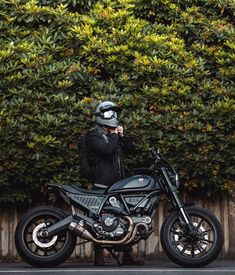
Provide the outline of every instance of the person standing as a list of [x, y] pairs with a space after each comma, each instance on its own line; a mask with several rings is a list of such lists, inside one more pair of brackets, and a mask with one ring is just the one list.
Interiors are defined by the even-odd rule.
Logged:
[[[121, 152], [128, 153], [132, 153], [136, 150], [131, 139], [124, 134], [123, 127], [119, 125], [118, 112], [119, 114], [120, 109], [116, 104], [110, 101], [104, 101], [97, 106], [95, 114], [96, 122], [95, 127], [91, 130], [87, 136], [87, 153], [89, 165], [92, 171], [92, 176], [91, 180], [93, 183], [93, 189], [103, 188], [107, 188], [114, 183], [125, 177], [124, 169], [121, 158]], [[122, 264], [131, 265], [142, 265], [143, 261], [139, 258], [135, 258], [131, 248], [124, 251]], [[94, 245], [95, 257], [94, 265], [105, 265], [102, 246]]]

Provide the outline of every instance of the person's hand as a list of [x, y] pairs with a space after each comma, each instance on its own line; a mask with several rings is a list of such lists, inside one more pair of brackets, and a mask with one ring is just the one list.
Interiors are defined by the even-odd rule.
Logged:
[[124, 135], [124, 131], [122, 126], [118, 126], [117, 129], [117, 131], [120, 137], [123, 137]]

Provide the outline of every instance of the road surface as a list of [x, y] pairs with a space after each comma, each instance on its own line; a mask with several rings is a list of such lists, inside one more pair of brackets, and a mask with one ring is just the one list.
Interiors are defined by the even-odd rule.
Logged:
[[54, 274], [63, 275], [102, 275], [106, 274], [111, 275], [159, 275], [161, 274], [166, 275], [229, 275], [235, 275], [235, 260], [218, 260], [205, 267], [201, 268], [182, 268], [167, 260], [160, 260], [158, 259], [154, 261], [145, 261], [145, 266], [124, 266], [120, 267], [114, 262], [110, 260], [104, 267], [96, 267], [91, 263], [66, 263], [59, 266], [55, 268], [36, 268], [32, 267], [26, 263], [22, 262], [12, 263], [0, 263], [0, 275], [6, 274], [11, 275], [45, 275], [56, 275]]

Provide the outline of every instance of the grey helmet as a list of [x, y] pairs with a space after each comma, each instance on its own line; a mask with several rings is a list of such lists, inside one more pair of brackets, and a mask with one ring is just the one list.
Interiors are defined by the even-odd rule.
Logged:
[[95, 114], [96, 118], [96, 123], [100, 125], [109, 127], [114, 128], [118, 127], [119, 123], [118, 116], [118, 111], [120, 111], [120, 108], [114, 103], [110, 101], [104, 101], [97, 106]]

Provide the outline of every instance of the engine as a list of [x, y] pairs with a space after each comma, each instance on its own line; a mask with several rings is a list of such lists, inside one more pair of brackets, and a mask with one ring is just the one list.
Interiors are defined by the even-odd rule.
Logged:
[[106, 214], [102, 214], [99, 220], [99, 222], [94, 225], [96, 232], [97, 230], [98, 235], [100, 238], [109, 239], [120, 239], [124, 234], [126, 230], [126, 222], [120, 218], [113, 215], [114, 214], [104, 213]]
[[[104, 212], [100, 216], [98, 220], [94, 225], [94, 228], [99, 239], [120, 240], [126, 235], [129, 225], [126, 219], [121, 218], [122, 213], [116, 215], [115, 211], [123, 211], [124, 207], [123, 203], [115, 197], [111, 196], [104, 207]], [[148, 199], [142, 202], [144, 195], [138, 195], [131, 196], [128, 195], [124, 197], [125, 202], [132, 211], [131, 217], [135, 227], [138, 223], [138, 230], [134, 233], [136, 234], [136, 238], [140, 239], [144, 239], [148, 237], [152, 230], [152, 222], [150, 216], [143, 213], [152, 206], [156, 199], [154, 198]], [[137, 206], [139, 203], [139, 207]]]

